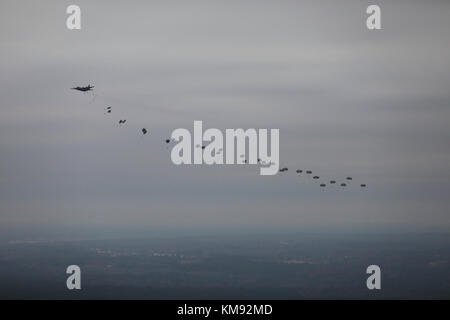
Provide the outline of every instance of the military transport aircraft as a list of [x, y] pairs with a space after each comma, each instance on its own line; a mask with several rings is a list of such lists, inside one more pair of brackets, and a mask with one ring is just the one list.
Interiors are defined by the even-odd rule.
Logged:
[[72, 89], [84, 92], [91, 91], [93, 91], [91, 90], [95, 87], [94, 86], [88, 85], [89, 86], [82, 87], [78, 86], [73, 88], [70, 89]]

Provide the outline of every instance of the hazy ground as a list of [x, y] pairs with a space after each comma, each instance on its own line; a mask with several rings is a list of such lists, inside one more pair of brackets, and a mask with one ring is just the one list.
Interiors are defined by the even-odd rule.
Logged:
[[[0, 298], [136, 298], [156, 299], [175, 298], [179, 299], [216, 298], [240, 299], [373, 298], [450, 298], [450, 236], [442, 234], [365, 235], [361, 234], [346, 235], [342, 234], [291, 234], [287, 235], [253, 235], [230, 237], [191, 237], [115, 240], [53, 241], [11, 241], [0, 246]], [[366, 266], [377, 263], [382, 269], [382, 290], [377, 292], [366, 290]], [[80, 265], [82, 272], [82, 290], [77, 292], [67, 290], [65, 268], [72, 264]]]

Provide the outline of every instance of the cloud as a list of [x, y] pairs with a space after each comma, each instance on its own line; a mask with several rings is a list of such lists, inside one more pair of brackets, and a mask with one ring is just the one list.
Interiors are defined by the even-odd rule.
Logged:
[[[371, 33], [364, 28], [365, 2], [328, 2], [270, 1], [221, 3], [205, 1], [154, 3], [143, 1], [131, 6], [125, 2], [80, 1], [83, 22], [80, 32], [65, 29], [65, 3], [58, 1], [32, 5], [19, 1], [2, 1], [0, 32], [3, 58], [0, 62], [0, 179], [1, 217], [10, 224], [31, 225], [42, 222], [57, 226], [69, 220], [87, 226], [91, 224], [125, 225], [233, 226], [257, 224], [269, 228], [274, 223], [290, 227], [351, 225], [356, 219], [362, 228], [374, 223], [380, 226], [408, 224], [415, 226], [425, 225], [449, 228], [448, 201], [443, 195], [449, 191], [449, 98], [448, 91], [450, 46], [441, 33], [449, 28], [444, 2], [381, 2], [383, 31]], [[174, 167], [162, 141], [177, 127], [191, 128], [194, 120], [204, 120], [205, 127], [230, 128], [280, 128], [281, 164], [294, 168], [310, 168], [328, 179], [352, 175], [369, 186], [364, 195], [353, 189], [346, 192], [328, 192], [290, 176], [261, 179], [256, 168], [230, 167]], [[70, 87], [90, 83], [96, 86], [95, 96], [72, 93]], [[113, 120], [126, 117], [128, 125], [118, 129]], [[138, 131], [144, 126], [151, 130], [143, 140]], [[112, 116], [103, 115], [106, 105], [114, 107]]]

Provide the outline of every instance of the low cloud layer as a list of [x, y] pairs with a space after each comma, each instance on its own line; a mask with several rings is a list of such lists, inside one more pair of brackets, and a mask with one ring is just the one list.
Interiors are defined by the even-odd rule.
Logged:
[[[247, 227], [251, 229], [290, 228], [295, 229], [366, 228], [449, 228], [450, 156], [450, 94], [450, 46], [447, 40], [449, 4], [445, 2], [381, 1], [383, 30], [369, 32], [365, 27], [365, 1], [327, 2], [273, 1], [215, 2], [207, 1], [139, 2], [77, 1], [82, 10], [82, 31], [68, 31], [65, 26], [67, 1], [49, 1], [34, 3], [23, 1], [1, 1], [0, 38], [2, 50], [0, 65], [0, 216], [3, 228], [114, 227], [214, 228], [219, 229]], [[176, 127], [192, 128], [193, 120], [203, 120], [205, 128], [280, 128], [280, 164], [293, 169], [310, 169], [328, 179], [342, 179], [349, 174], [369, 186], [364, 192], [355, 187], [345, 190], [324, 190], [295, 176], [294, 172], [284, 176], [260, 177], [258, 168], [246, 166], [176, 167], [170, 162], [170, 152], [162, 142]], [[78, 93], [68, 88], [89, 83], [95, 85], [95, 95]], [[126, 117], [128, 125], [118, 128], [115, 121]], [[149, 136], [142, 137], [139, 131], [143, 127], [149, 128]], [[106, 105], [114, 108], [111, 115], [104, 115]]]

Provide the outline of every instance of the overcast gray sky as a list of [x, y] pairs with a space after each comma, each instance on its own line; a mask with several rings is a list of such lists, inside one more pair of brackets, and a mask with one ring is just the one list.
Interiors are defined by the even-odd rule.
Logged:
[[[181, 230], [192, 228], [216, 230], [235, 230], [241, 228], [258, 231], [286, 228], [298, 230], [345, 228], [357, 230], [405, 228], [419, 230], [450, 229], [450, 44], [448, 39], [450, 6], [446, 1], [376, 1], [382, 8], [382, 31], [368, 31], [365, 26], [365, 9], [372, 1], [8, 1], [0, 2], [0, 216], [2, 229], [30, 228], [39, 230], [65, 228], [131, 229], [136, 228]], [[163, 140], [175, 129], [182, 127], [192, 130], [193, 120], [203, 120], [205, 128], [280, 128], [280, 163], [292, 170], [285, 176], [260, 176], [257, 166], [174, 166]], [[354, 176], [355, 183], [368, 183], [365, 191], [354, 186], [344, 191], [338, 188], [324, 190], [291, 172], [296, 168], [309, 169], [328, 180]], [[74, 2], [82, 9], [82, 31], [68, 31], [65, 25], [66, 7]], [[95, 96], [68, 90], [75, 85], [95, 84]], [[116, 124], [117, 119], [127, 119], [127, 125], [119, 129]], [[142, 138], [139, 131], [145, 125], [151, 134]], [[111, 115], [104, 115], [106, 105], [114, 108]]]

